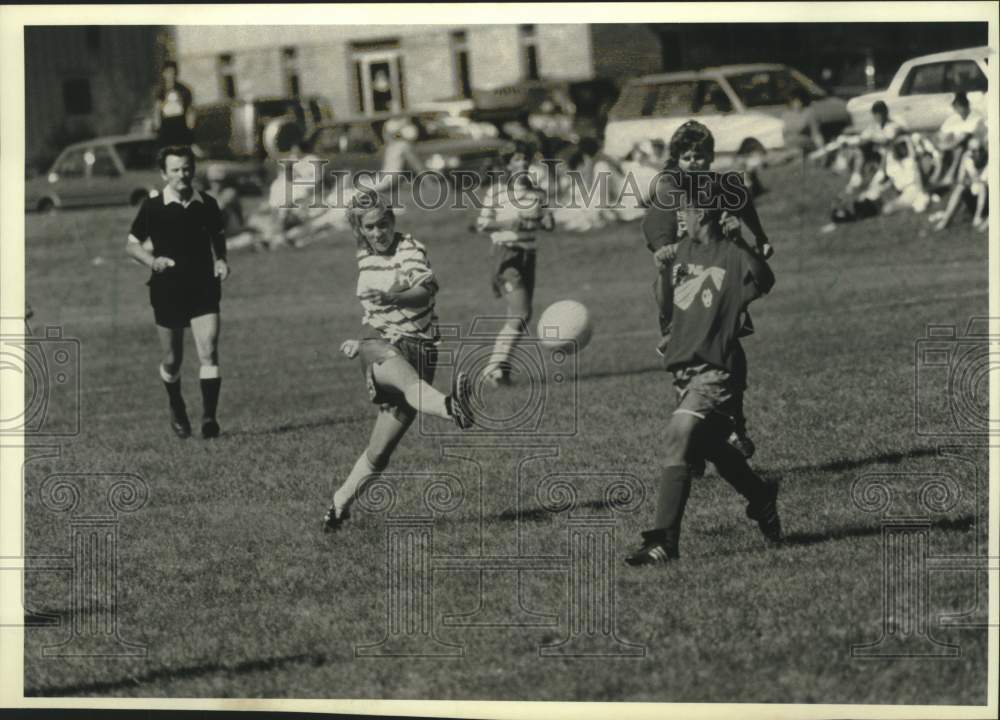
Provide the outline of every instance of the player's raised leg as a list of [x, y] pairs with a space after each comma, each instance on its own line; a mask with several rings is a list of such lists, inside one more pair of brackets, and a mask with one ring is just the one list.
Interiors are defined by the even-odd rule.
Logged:
[[445, 419], [454, 420], [463, 430], [472, 424], [471, 403], [469, 398], [471, 391], [470, 385], [464, 373], [456, 372], [451, 393], [446, 396], [420, 377], [416, 369], [402, 356], [397, 355], [372, 364], [372, 372], [375, 383], [384, 388], [402, 394], [409, 406], [419, 412]]
[[219, 314], [212, 313], [193, 318], [190, 322], [200, 362], [199, 378], [203, 402], [202, 429], [202, 436], [207, 439], [216, 438], [220, 433], [220, 428], [216, 418], [218, 401], [221, 387], [218, 352], [218, 341], [220, 326]]
[[174, 433], [182, 439], [190, 437], [191, 428], [181, 390], [181, 380], [180, 373], [183, 357], [184, 328], [157, 327], [157, 333], [162, 352], [162, 359], [159, 369], [159, 373], [165, 387], [168, 396], [171, 420], [171, 427]]
[[335, 492], [332, 504], [327, 511], [324, 521], [324, 532], [333, 532], [339, 529], [348, 518], [351, 505], [366, 484], [377, 478], [386, 468], [394, 450], [414, 420], [416, 412], [413, 408], [400, 406], [385, 406], [380, 410], [367, 447], [357, 460], [344, 482]]

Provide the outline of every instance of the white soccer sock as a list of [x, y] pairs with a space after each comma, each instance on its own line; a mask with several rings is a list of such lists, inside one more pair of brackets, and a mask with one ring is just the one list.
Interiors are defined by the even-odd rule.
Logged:
[[376, 477], [379, 473], [371, 463], [366, 451], [361, 454], [347, 478], [334, 495], [334, 505], [339, 517], [350, 506], [363, 483]]
[[498, 335], [486, 368], [485, 367], [484, 374], [488, 374], [498, 370], [506, 368], [509, 372], [510, 367], [508, 362], [514, 347], [521, 337], [522, 333], [519, 329], [515, 330], [511, 330], [505, 327]]
[[218, 379], [220, 376], [220, 371], [218, 365], [212, 366], [201, 366], [199, 372], [199, 379]]
[[180, 379], [180, 375], [179, 371], [173, 374], [169, 373], [163, 365], [162, 362], [159, 366], [159, 373], [162, 380], [166, 383], [171, 384], [176, 383]]
[[404, 395], [408, 404], [420, 412], [449, 420], [452, 416], [447, 411], [446, 396], [424, 381], [419, 381], [406, 388]]

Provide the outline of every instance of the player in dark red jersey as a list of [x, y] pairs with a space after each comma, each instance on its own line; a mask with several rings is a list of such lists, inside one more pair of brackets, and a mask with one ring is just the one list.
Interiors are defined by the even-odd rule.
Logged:
[[[647, 246], [654, 254], [654, 260], [660, 275], [654, 284], [654, 293], [660, 309], [659, 322], [662, 337], [656, 351], [663, 356], [670, 339], [670, 323], [667, 319], [671, 301], [662, 291], [665, 273], [676, 252], [677, 244], [686, 234], [688, 227], [709, 226], [718, 227], [727, 236], [737, 237], [740, 233], [741, 223], [745, 223], [754, 237], [757, 252], [766, 259], [773, 255], [773, 250], [755, 209], [750, 191], [738, 173], [719, 174], [708, 170], [714, 158], [714, 138], [705, 126], [695, 121], [689, 121], [676, 130], [669, 145], [669, 158], [659, 180], [642, 225]], [[748, 459], [754, 454], [755, 446], [747, 431], [741, 400], [736, 412], [734, 430], [730, 440]], [[749, 314], [745, 314], [741, 336], [752, 334], [753, 328]]]
[[670, 341], [664, 349], [665, 368], [673, 374], [679, 402], [667, 426], [666, 461], [657, 502], [654, 528], [643, 533], [644, 545], [625, 559], [629, 565], [655, 564], [679, 557], [680, 524], [690, 489], [691, 468], [707, 460], [748, 501], [747, 512], [768, 539], [776, 542], [783, 538], [776, 505], [777, 485], [766, 483], [751, 470], [741, 452], [727, 442], [739, 415], [746, 378], [746, 360], [739, 338], [745, 327], [747, 305], [770, 290], [775, 280], [762, 251], [751, 249], [739, 235], [726, 236], [721, 218], [723, 209], [710, 201], [727, 194], [726, 176], [700, 175], [712, 160], [712, 135], [699, 123], [687, 123], [681, 130], [676, 155], [682, 172], [676, 176], [686, 199], [675, 214], [684, 234], [669, 254], [663, 252], [656, 260], [663, 268], [657, 283], [663, 321], [670, 327]]

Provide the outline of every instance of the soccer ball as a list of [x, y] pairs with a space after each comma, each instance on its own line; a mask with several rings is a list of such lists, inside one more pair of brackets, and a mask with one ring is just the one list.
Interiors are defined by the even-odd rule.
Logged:
[[546, 308], [538, 321], [537, 332], [540, 345], [546, 349], [572, 353], [583, 349], [590, 341], [593, 329], [589, 312], [583, 304], [572, 300], [564, 300], [555, 303]]

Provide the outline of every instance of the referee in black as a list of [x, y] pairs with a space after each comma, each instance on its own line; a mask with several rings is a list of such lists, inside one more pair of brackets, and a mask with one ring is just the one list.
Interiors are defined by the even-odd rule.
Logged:
[[181, 391], [180, 372], [183, 357], [184, 329], [190, 325], [200, 363], [200, 383], [203, 401], [202, 438], [215, 438], [221, 433], [216, 414], [221, 383], [218, 355], [221, 284], [229, 275], [222, 213], [214, 197], [194, 189], [195, 159], [189, 146], [169, 146], [159, 150], [158, 162], [165, 185], [162, 191], [145, 199], [131, 227], [126, 249], [127, 254], [153, 271], [148, 282], [151, 303], [163, 356], [159, 371], [169, 398], [172, 431], [180, 438], [191, 437], [191, 428]]

